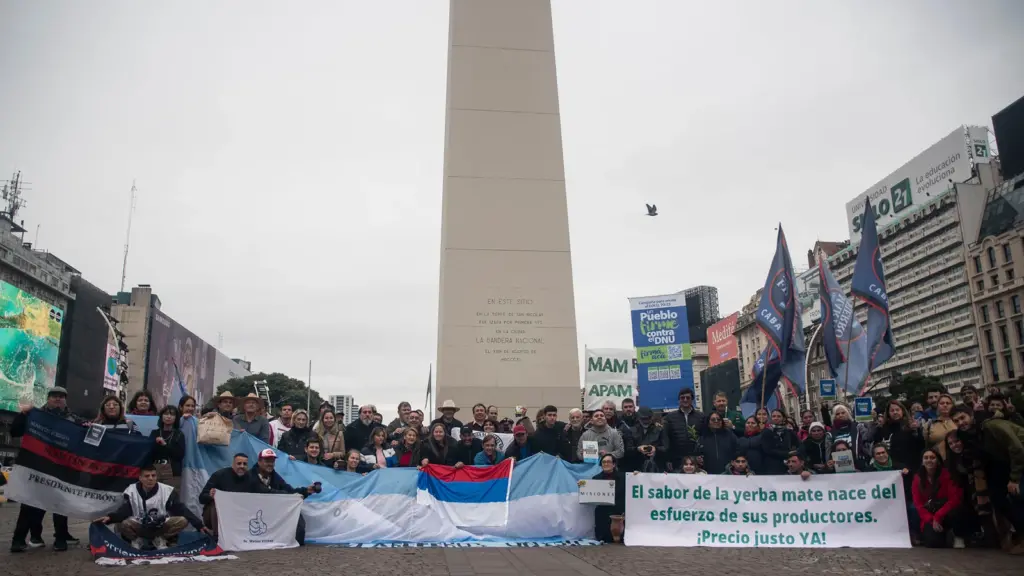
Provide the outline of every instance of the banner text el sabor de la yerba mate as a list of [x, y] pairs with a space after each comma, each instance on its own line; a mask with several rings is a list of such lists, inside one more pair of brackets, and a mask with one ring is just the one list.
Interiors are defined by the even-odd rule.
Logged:
[[856, 547], [901, 548], [910, 547], [903, 482], [898, 472], [866, 473], [812, 476], [806, 482], [798, 476], [767, 476], [627, 474], [625, 543], [629, 545], [660, 546], [755, 547]]

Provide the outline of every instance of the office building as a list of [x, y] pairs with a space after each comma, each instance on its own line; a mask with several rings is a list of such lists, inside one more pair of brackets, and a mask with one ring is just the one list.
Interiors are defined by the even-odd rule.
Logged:
[[687, 318], [691, 343], [696, 342], [707, 342], [707, 329], [719, 320], [719, 311], [718, 292], [717, 288], [709, 286], [697, 286], [681, 291], [685, 298], [685, 303], [687, 310]]
[[358, 419], [359, 405], [355, 403], [353, 395], [330, 395], [327, 400], [335, 410], [336, 417], [340, 417], [345, 425], [346, 425]]
[[971, 246], [967, 262], [974, 316], [981, 350], [983, 384], [1003, 386], [1015, 383], [1024, 373], [1024, 314], [1021, 309], [1024, 296], [1024, 173], [989, 190], [982, 221], [976, 242]]
[[125, 391], [129, 398], [136, 392], [145, 388], [150, 326], [153, 310], [160, 310], [161, 302], [149, 284], [141, 284], [127, 292], [120, 292], [114, 296], [111, 308], [111, 317], [117, 321], [117, 328], [123, 335], [123, 341], [128, 348], [127, 358], [128, 368], [128, 383]]

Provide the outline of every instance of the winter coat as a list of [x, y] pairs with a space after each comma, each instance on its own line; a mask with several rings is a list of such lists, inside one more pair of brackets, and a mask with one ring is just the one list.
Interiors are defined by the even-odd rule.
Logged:
[[165, 444], [163, 445], [155, 444], [152, 455], [153, 462], [162, 461], [166, 461], [171, 465], [173, 476], [181, 476], [182, 461], [185, 453], [185, 441], [183, 433], [177, 428], [173, 428], [170, 432], [163, 431], [161, 427], [153, 430], [150, 434], [150, 438], [164, 438]]
[[703, 469], [709, 474], [721, 474], [731, 462], [737, 453], [738, 447], [738, 440], [733, 432], [724, 428], [716, 430], [706, 429], [704, 434], [701, 438], [701, 456], [703, 456]]
[[828, 461], [831, 460], [832, 444], [832, 438], [827, 433], [819, 443], [809, 437], [802, 442], [800, 450], [805, 459], [805, 466], [816, 473], [821, 474], [829, 472], [827, 465]]
[[522, 460], [539, 453], [534, 442], [534, 438], [532, 436], [528, 436], [525, 443], [521, 445], [515, 440], [513, 439], [506, 448], [504, 455], [505, 458], [515, 458], [517, 461]]
[[501, 451], [496, 451], [492, 462], [488, 457], [487, 454], [480, 450], [475, 456], [472, 464], [476, 466], [489, 466], [498, 464], [505, 459], [505, 455]]
[[881, 443], [887, 446], [893, 467], [899, 469], [906, 468], [913, 471], [919, 464], [920, 456], [924, 449], [924, 441], [920, 429], [905, 428], [901, 422], [895, 422], [880, 426], [874, 430], [873, 443]]
[[655, 447], [655, 463], [661, 470], [665, 469], [666, 457], [663, 438], [663, 428], [657, 425], [652, 422], [649, 426], [645, 428], [638, 422], [631, 431], [635, 446], [633, 452], [627, 454], [625, 460], [632, 460], [631, 467], [629, 462], [627, 465], [631, 471], [640, 471], [647, 457], [640, 453], [635, 449], [641, 446], [648, 445]]
[[982, 442], [984, 452], [993, 460], [1000, 462], [1008, 466], [1010, 471], [1010, 480], [1019, 483], [1024, 473], [1024, 428], [1002, 418], [992, 418], [982, 423]]
[[538, 426], [533, 435], [534, 445], [539, 452], [543, 452], [553, 456], [559, 456], [562, 452], [563, 439], [565, 423], [561, 422], [556, 422], [553, 427], [549, 427], [542, 423]]
[[833, 426], [831, 432], [833, 445], [840, 440], [845, 441], [849, 445], [854, 457], [854, 463], [857, 470], [863, 470], [871, 453], [870, 446], [872, 436], [863, 434], [863, 429], [855, 422], [850, 422], [844, 421], [839, 424]]
[[762, 448], [765, 458], [764, 467], [764, 474], [773, 475], [781, 475], [787, 472], [785, 462], [791, 452], [799, 449], [800, 445], [795, 432], [783, 426], [772, 426], [762, 431]]
[[344, 438], [345, 446], [355, 449], [360, 449], [367, 445], [373, 428], [381, 426], [372, 422], [369, 425], [363, 424], [361, 420], [357, 419], [345, 427]]
[[[320, 440], [314, 431], [310, 427], [302, 428], [293, 427], [284, 433], [278, 443], [278, 449], [283, 452], [300, 460], [305, 457], [305, 449], [309, 438], [314, 438]], [[321, 445], [321, 453], [323, 452]]]
[[582, 461], [578, 455], [578, 450], [579, 442], [586, 429], [582, 426], [578, 429], [569, 426], [563, 431], [562, 440], [562, 458], [568, 462], [577, 463]]
[[452, 429], [455, 428], [463, 428], [463, 423], [457, 419], [453, 419], [447, 422], [442, 418], [444, 417], [439, 417], [431, 422], [428, 428], [432, 429], [434, 425], [439, 423], [445, 426], [446, 432], [447, 434], [451, 435]]
[[251, 422], [247, 420], [245, 414], [239, 414], [233, 417], [232, 421], [234, 429], [244, 431], [268, 444], [271, 442], [271, 430], [269, 421], [264, 416], [256, 415]]
[[[963, 490], [954, 483], [948, 471], [944, 468], [940, 470], [936, 488], [929, 483], [923, 481], [919, 474], [915, 473], [915, 477], [912, 488], [913, 502], [921, 521], [921, 529], [935, 520], [942, 523], [947, 514], [959, 507], [963, 497]], [[936, 512], [929, 511], [926, 506], [927, 502], [933, 499], [946, 501]]]
[[460, 441], [453, 445], [449, 445], [450, 450], [454, 449], [456, 456], [456, 461], [461, 462], [465, 465], [474, 465], [475, 458], [478, 453], [482, 452], [482, 441], [474, 437], [469, 445], [467, 445]]
[[748, 467], [756, 474], [764, 474], [765, 457], [762, 448], [762, 433], [758, 433], [752, 436], [745, 436], [738, 439], [738, 454], [745, 454], [748, 461]]
[[[677, 467], [684, 457], [697, 455], [698, 442], [703, 426], [704, 416], [701, 412], [694, 409], [686, 415], [680, 410], [671, 411], [664, 414], [662, 420], [664, 449], [669, 460]], [[690, 428], [695, 428], [696, 437], [691, 435]]]

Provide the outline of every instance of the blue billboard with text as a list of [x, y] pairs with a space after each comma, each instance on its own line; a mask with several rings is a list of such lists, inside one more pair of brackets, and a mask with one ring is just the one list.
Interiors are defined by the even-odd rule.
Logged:
[[678, 392], [686, 387], [693, 391], [694, 387], [685, 297], [683, 294], [630, 298], [633, 340], [636, 351], [637, 371], [638, 404], [653, 409], [670, 409], [678, 407]]

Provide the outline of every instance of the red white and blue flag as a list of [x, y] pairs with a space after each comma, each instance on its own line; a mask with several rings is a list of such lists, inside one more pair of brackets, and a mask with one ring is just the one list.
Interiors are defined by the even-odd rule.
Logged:
[[417, 502], [435, 509], [440, 515], [459, 527], [498, 527], [506, 525], [508, 518], [508, 507], [513, 463], [513, 459], [507, 459], [497, 465], [480, 467], [474, 466], [454, 467], [439, 465], [429, 465], [422, 468], [419, 474], [417, 489]]

